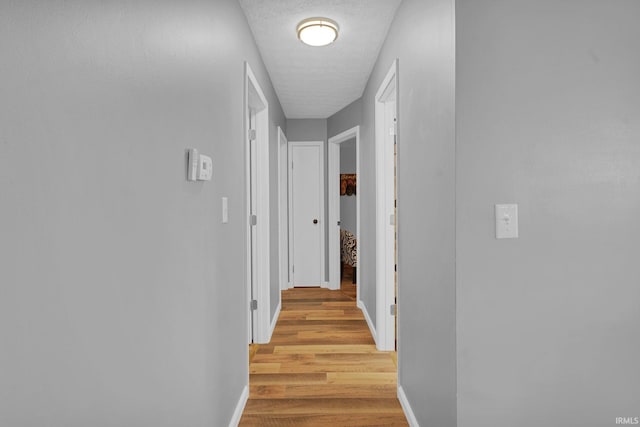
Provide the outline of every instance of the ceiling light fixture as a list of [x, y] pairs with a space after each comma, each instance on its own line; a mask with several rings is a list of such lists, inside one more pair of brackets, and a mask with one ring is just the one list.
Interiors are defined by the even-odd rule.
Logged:
[[318, 18], [309, 18], [300, 22], [297, 27], [297, 34], [299, 39], [304, 43], [311, 46], [325, 46], [335, 41], [338, 36], [338, 26], [336, 22], [327, 18]]

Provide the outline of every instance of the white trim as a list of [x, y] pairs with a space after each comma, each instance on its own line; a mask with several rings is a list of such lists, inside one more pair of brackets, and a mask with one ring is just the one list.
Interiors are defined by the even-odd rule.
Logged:
[[[279, 227], [279, 269], [280, 289], [284, 290], [289, 288], [289, 253], [288, 246], [289, 242], [288, 225], [288, 202], [282, 210], [285, 197], [288, 199], [288, 186], [282, 187], [282, 174], [288, 183], [288, 142], [286, 137], [280, 126], [278, 126], [278, 205]], [[285, 164], [284, 171], [282, 167], [283, 160]], [[283, 156], [283, 145], [284, 147], [284, 159]]]
[[[326, 189], [325, 182], [324, 141], [288, 141], [288, 165], [289, 177], [288, 181], [289, 207], [289, 237], [293, 236], [293, 204], [291, 195], [293, 190], [291, 174], [292, 152], [294, 146], [319, 146], [319, 156], [320, 168], [319, 166], [321, 188], [319, 202], [320, 209], [319, 216], [319, 223], [322, 227], [322, 231], [320, 241], [320, 272], [321, 278], [319, 283], [294, 283], [295, 275], [293, 271], [293, 262], [289, 262], [290, 280], [289, 287], [300, 286], [315, 286], [328, 287], [328, 282], [324, 282], [325, 270], [325, 234], [324, 230], [325, 218], [325, 199]], [[294, 249], [292, 243], [289, 246], [289, 260], [294, 260]]]
[[[354, 138], [356, 139], [356, 176], [360, 178], [360, 164], [359, 160], [360, 146], [360, 126], [356, 126], [328, 139], [328, 144], [329, 151], [328, 168], [329, 183], [328, 188], [329, 218], [328, 222], [329, 226], [329, 289], [340, 289], [340, 265], [339, 228], [337, 236], [331, 233], [331, 226], [340, 220], [339, 181], [340, 167], [340, 144]], [[358, 258], [358, 263], [360, 263], [360, 251], [359, 247], [360, 243], [360, 179], [356, 179], [356, 251]], [[356, 269], [356, 301], [360, 294], [360, 268]], [[337, 256], [331, 253], [331, 249], [336, 250], [337, 247], [338, 252]]]
[[245, 385], [239, 399], [235, 409], [232, 417], [229, 423], [229, 427], [237, 427], [240, 421], [249, 396], [249, 389], [248, 385]]
[[334, 143], [330, 137], [328, 145], [328, 173], [327, 182], [328, 204], [328, 219], [327, 223], [328, 235], [328, 273], [328, 288], [332, 290], [336, 290], [340, 289], [340, 255], [341, 251], [340, 246], [340, 227], [337, 223], [340, 219], [339, 183], [340, 165], [340, 147], [339, 143]]
[[377, 336], [376, 330], [373, 322], [366, 308], [366, 305], [362, 302], [363, 301], [357, 300], [356, 304], [359, 309], [361, 309], [371, 333], [372, 336], [374, 340], [374, 342], [377, 342], [376, 336]]
[[356, 254], [358, 267], [356, 267], [356, 301], [360, 301], [361, 291], [361, 273], [362, 269], [360, 268], [361, 264], [361, 228], [361, 193], [360, 154], [360, 127], [357, 125], [356, 146], [356, 212], [357, 216], [356, 233]]
[[[245, 61], [245, 87], [244, 112], [245, 122], [243, 140], [245, 145], [246, 189], [246, 241], [247, 287], [248, 291], [247, 306], [250, 326], [253, 330], [253, 334], [249, 333], [249, 342], [267, 343], [270, 323], [270, 247], [269, 192], [269, 109], [267, 100], [249, 64]], [[248, 142], [250, 109], [255, 114], [256, 146], [256, 202], [255, 213], [257, 217], [256, 234], [257, 243], [256, 254], [256, 270], [253, 275], [255, 279], [253, 294], [258, 303], [258, 308], [254, 313], [254, 322], [251, 321], [250, 301], [252, 296], [251, 281], [252, 272], [251, 257], [251, 231], [250, 218], [252, 214], [251, 209], [250, 151]]]
[[291, 155], [291, 142], [288, 142], [287, 152], [288, 154], [287, 168], [288, 186], [288, 234], [289, 238], [288, 251], [288, 258], [289, 262], [288, 269], [289, 276], [288, 288], [293, 288], [294, 286], [293, 281], [294, 277], [293, 275], [294, 271], [293, 270], [294, 266], [293, 259], [293, 245], [292, 241], [293, 237], [293, 218], [292, 214], [293, 210], [293, 204], [291, 195], [293, 190], [292, 187], [292, 176], [291, 178], [292, 171], [291, 164], [292, 160]]
[[274, 309], [274, 314], [270, 327], [268, 341], [270, 342], [279, 317], [279, 315], [281, 311], [281, 300], [280, 300], [275, 310]]
[[402, 386], [398, 385], [397, 396], [400, 403], [404, 412], [410, 427], [419, 427], [419, 425], [411, 406], [403, 389]]
[[[393, 190], [393, 140], [390, 145], [390, 129], [385, 121], [390, 104], [395, 108], [394, 114], [397, 119], [397, 73], [398, 61], [395, 60], [378, 89], [375, 99], [375, 123], [376, 191], [376, 328], [378, 333], [377, 348], [382, 351], [391, 351], [395, 349], [395, 318], [390, 312], [390, 306], [395, 303], [394, 274], [395, 258], [394, 237], [395, 229], [389, 226], [394, 213], [393, 206], [394, 195]], [[394, 223], [397, 218], [393, 217]]]

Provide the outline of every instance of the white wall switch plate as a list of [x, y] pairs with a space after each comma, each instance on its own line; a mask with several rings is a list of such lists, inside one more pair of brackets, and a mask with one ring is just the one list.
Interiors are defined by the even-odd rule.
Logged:
[[222, 197], [222, 223], [228, 223], [228, 198], [226, 197]]
[[212, 177], [212, 161], [211, 157], [201, 154], [200, 153], [198, 161], [198, 167], [197, 180], [204, 181], [210, 181]]
[[518, 204], [495, 204], [496, 239], [513, 238], [518, 238]]

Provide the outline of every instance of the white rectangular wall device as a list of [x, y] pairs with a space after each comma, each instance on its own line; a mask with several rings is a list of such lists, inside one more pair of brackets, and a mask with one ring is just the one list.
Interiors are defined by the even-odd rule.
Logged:
[[210, 181], [212, 177], [212, 158], [203, 154], [199, 155], [198, 168], [198, 174], [197, 179], [204, 181]]
[[188, 164], [187, 181], [210, 181], [212, 177], [212, 161], [211, 157], [205, 155], [199, 154], [197, 149], [192, 148], [188, 150]]
[[222, 197], [222, 223], [228, 223], [228, 198], [226, 197]]
[[496, 239], [512, 238], [518, 238], [518, 204], [495, 204], [495, 209]]

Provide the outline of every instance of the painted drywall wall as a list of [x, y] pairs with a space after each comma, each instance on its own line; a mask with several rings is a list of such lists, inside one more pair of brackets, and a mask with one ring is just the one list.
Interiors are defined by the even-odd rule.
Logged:
[[[105, 2], [91, 1], [25, 1], [0, 3], [0, 94], [0, 236], [0, 426], [227, 426], [248, 377], [245, 269], [243, 86], [244, 59], [249, 61], [269, 99], [272, 121], [284, 125], [284, 120], [241, 9], [234, 0]], [[213, 157], [213, 181], [206, 183], [187, 183], [185, 149], [192, 146]], [[221, 224], [221, 196], [229, 197], [229, 224]]]
[[[327, 162], [328, 153], [327, 144], [327, 119], [286, 119], [287, 129], [286, 134], [288, 141], [323, 141], [324, 145], [325, 190], [327, 187], [327, 177], [328, 173]], [[325, 191], [325, 219], [328, 218], [328, 200], [326, 190]], [[325, 264], [324, 281], [327, 281], [329, 273], [328, 268], [328, 261]], [[328, 242], [328, 231], [327, 222], [326, 220], [324, 225], [325, 237], [325, 242]], [[328, 247], [325, 243], [325, 260], [328, 260]]]
[[[280, 264], [280, 257], [279, 238], [280, 234], [278, 188], [279, 184], [278, 169], [278, 149], [279, 151], [278, 126], [284, 130], [286, 125], [286, 120], [284, 113], [270, 81], [268, 80], [268, 87], [270, 95], [269, 99], [273, 101], [275, 111], [272, 111], [270, 102], [270, 127], [269, 142], [270, 146], [269, 157], [270, 192], [269, 196], [270, 204], [270, 302], [270, 315], [271, 323], [274, 324], [277, 308], [281, 301]], [[264, 72], [265, 78], [269, 80], [268, 73]]]
[[326, 141], [327, 137], [327, 119], [287, 119], [286, 122], [287, 126], [286, 131], [287, 140], [291, 141]]
[[[397, 183], [398, 201], [398, 346], [399, 368], [398, 379], [420, 424], [447, 427], [456, 425], [455, 274], [455, 137], [454, 102], [454, 8], [452, 0], [404, 0], [399, 8], [363, 96], [363, 121], [360, 165], [374, 165], [374, 96], [395, 58], [399, 59], [398, 173]], [[361, 245], [362, 259], [375, 259], [375, 213], [373, 209], [361, 209]], [[370, 315], [375, 309], [375, 263], [365, 266], [364, 260], [360, 267], [362, 297]], [[375, 206], [374, 168], [361, 167], [361, 206]]]
[[[327, 119], [327, 133], [329, 138], [333, 137], [356, 126], [362, 125], [362, 98], [360, 98]], [[347, 229], [355, 234], [357, 230], [357, 211], [356, 206], [357, 196], [349, 196], [340, 197], [340, 203], [342, 227]], [[340, 144], [341, 148], [341, 173], [356, 173], [355, 144], [355, 138], [351, 141], [346, 141]], [[362, 165], [362, 167], [372, 168], [372, 165]]]
[[[340, 214], [341, 228], [349, 231], [356, 235], [357, 229], [357, 194], [353, 195], [344, 195], [339, 197], [340, 205]], [[340, 174], [356, 174], [356, 149], [355, 138], [340, 144]]]
[[[632, 1], [569, 0], [565, 1], [457, 0], [457, 196], [458, 418], [460, 427], [540, 426], [544, 425], [593, 426], [615, 425], [615, 417], [640, 417], [640, 342], [637, 337], [640, 324], [640, 266], [638, 259], [640, 204], [640, 67], [640, 2]], [[519, 203], [519, 239], [495, 240], [493, 209], [494, 203]]]
[[362, 98], [359, 98], [327, 119], [327, 134], [329, 138], [333, 137], [341, 133], [361, 124], [362, 122], [363, 107]]

